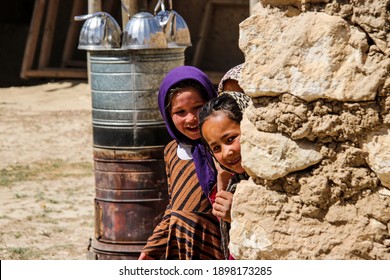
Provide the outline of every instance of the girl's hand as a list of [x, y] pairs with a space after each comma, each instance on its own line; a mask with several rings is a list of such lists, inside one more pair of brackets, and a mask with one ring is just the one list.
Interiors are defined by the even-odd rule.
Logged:
[[212, 213], [217, 217], [225, 221], [230, 223], [231, 221], [231, 212], [230, 212], [232, 204], [233, 198], [233, 193], [225, 191], [221, 190], [223, 191], [219, 191], [216, 195], [215, 203], [213, 205], [213, 209]]
[[154, 260], [154, 259], [144, 253], [141, 253], [138, 259], [139, 260]]
[[214, 164], [217, 170], [217, 191], [226, 190], [228, 183], [232, 176], [232, 173], [229, 172], [221, 168], [219, 163], [214, 159]]

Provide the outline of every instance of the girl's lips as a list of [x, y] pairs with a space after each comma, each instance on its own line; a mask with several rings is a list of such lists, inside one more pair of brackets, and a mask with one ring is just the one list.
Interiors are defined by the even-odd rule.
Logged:
[[186, 129], [190, 131], [194, 132], [198, 131], [198, 127], [187, 127]]
[[190, 126], [192, 125], [188, 125], [184, 128], [191, 131], [198, 131], [199, 129], [198, 125], [194, 125]]
[[239, 161], [240, 163], [241, 157], [240, 157], [236, 159], [229, 162], [227, 162], [231, 165], [234, 165], [238, 163]]

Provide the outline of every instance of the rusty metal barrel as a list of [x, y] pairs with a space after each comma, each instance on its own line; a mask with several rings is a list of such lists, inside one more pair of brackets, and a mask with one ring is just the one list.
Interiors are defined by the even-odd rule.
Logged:
[[90, 52], [90, 79], [92, 98], [92, 119], [94, 158], [94, 168], [96, 192], [95, 203], [95, 236], [92, 240], [89, 254], [95, 259], [137, 259], [141, 250], [155, 227], [160, 221], [168, 201], [166, 178], [163, 157], [163, 148], [171, 140], [159, 111], [157, 98], [159, 86], [165, 75], [173, 68], [184, 64], [184, 48], [170, 48], [168, 49], [126, 50], [100, 51]]

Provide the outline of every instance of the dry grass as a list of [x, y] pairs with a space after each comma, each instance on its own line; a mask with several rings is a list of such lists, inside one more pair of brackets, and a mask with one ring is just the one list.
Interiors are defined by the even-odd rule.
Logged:
[[0, 171], [0, 195], [7, 198], [0, 207], [2, 209], [0, 217], [0, 259], [30, 260], [35, 259], [85, 259], [88, 245], [88, 241], [93, 232], [93, 169], [90, 162], [69, 163], [61, 160], [38, 162], [28, 165], [16, 165], [5, 168]]

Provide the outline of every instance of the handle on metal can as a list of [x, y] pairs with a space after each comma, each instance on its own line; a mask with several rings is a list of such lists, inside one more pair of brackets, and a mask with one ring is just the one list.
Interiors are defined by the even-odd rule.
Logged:
[[98, 201], [95, 198], [95, 238], [98, 240], [102, 237], [103, 233], [103, 223], [102, 225], [103, 217], [103, 210]]

